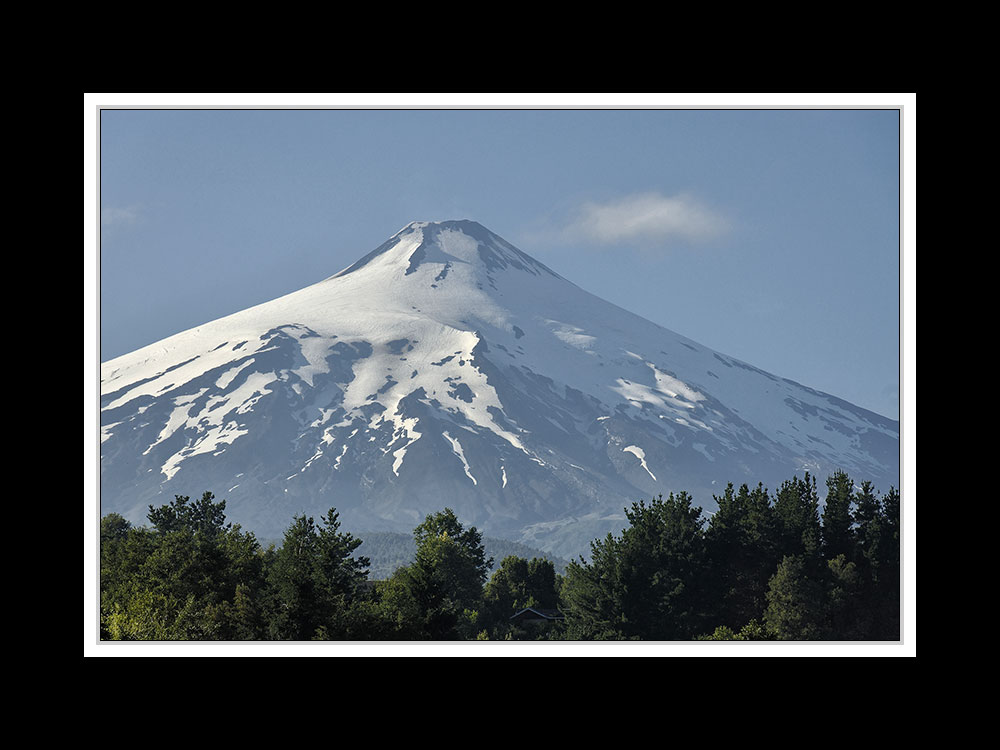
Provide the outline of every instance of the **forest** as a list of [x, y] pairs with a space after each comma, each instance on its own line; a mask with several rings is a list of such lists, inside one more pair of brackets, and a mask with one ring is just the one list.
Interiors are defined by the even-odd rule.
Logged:
[[856, 483], [843, 471], [827, 478], [823, 503], [814, 476], [786, 480], [775, 490], [729, 484], [708, 517], [686, 492], [639, 501], [625, 509], [627, 524], [621, 533], [592, 541], [590, 557], [569, 561], [560, 573], [550, 559], [509, 554], [498, 563], [487, 555], [480, 531], [464, 525], [448, 507], [426, 517], [413, 531], [415, 554], [383, 579], [370, 577], [370, 560], [356, 552], [364, 541], [342, 529], [336, 508], [318, 518], [294, 515], [281, 540], [263, 545], [254, 534], [226, 521], [225, 504], [208, 491], [195, 501], [183, 495], [158, 508], [149, 505], [148, 525], [138, 526], [111, 512], [100, 521], [100, 636], [102, 640], [159, 641], [403, 641], [511, 640], [590, 641], [895, 641], [900, 639], [900, 498], [895, 487], [881, 495], [870, 482]]

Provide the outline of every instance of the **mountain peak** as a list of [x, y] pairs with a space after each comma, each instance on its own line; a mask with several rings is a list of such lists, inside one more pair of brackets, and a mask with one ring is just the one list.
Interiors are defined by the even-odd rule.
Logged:
[[839, 467], [882, 488], [898, 485], [899, 425], [703, 346], [580, 289], [475, 221], [412, 222], [344, 271], [317, 284], [173, 336], [101, 365], [101, 512], [116, 512], [140, 524], [149, 506], [171, 496], [213, 489], [224, 494], [230, 519], [263, 536], [279, 537], [294, 513], [317, 515], [335, 506], [348, 529], [410, 531], [426, 514], [447, 506], [485, 531], [571, 558], [585, 552], [591, 540], [621, 527], [621, 510], [638, 497], [683, 490], [707, 504], [726, 482], [775, 485], [805, 470], [820, 478]]
[[339, 278], [373, 265], [405, 266], [405, 276], [413, 274], [424, 264], [433, 264], [438, 274], [446, 274], [456, 262], [478, 266], [492, 285], [494, 272], [502, 270], [513, 269], [537, 275], [544, 274], [559, 278], [554, 272], [479, 223], [468, 219], [410, 222], [377, 248], [331, 278]]
[[400, 234], [410, 230], [421, 229], [431, 226], [435, 226], [460, 230], [464, 228], [485, 233], [493, 234], [481, 224], [473, 220], [467, 219], [447, 219], [449, 220], [434, 221], [418, 220], [410, 222], [396, 234]]

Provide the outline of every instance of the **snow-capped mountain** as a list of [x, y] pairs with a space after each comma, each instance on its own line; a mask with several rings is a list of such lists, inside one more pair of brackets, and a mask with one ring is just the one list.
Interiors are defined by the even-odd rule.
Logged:
[[640, 499], [685, 489], [708, 511], [727, 482], [776, 485], [807, 470], [821, 479], [838, 467], [885, 490], [899, 484], [899, 423], [772, 374], [694, 342], [589, 294], [473, 221], [413, 222], [355, 264], [313, 286], [186, 331], [101, 365], [101, 513], [117, 512], [136, 523], [144, 523], [148, 505], [209, 490], [227, 502], [227, 517], [262, 536], [279, 537], [296, 513], [320, 514], [336, 506], [345, 528], [362, 537], [365, 530], [411, 531], [427, 514], [451, 506], [465, 524], [562, 555], [587, 554], [589, 540], [622, 528], [623, 508]]

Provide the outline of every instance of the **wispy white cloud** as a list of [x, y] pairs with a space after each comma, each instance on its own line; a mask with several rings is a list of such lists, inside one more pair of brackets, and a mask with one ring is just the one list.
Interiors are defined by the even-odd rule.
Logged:
[[135, 223], [140, 218], [140, 210], [136, 207], [107, 207], [101, 209], [101, 225], [107, 227], [126, 225]]
[[686, 193], [667, 197], [654, 191], [627, 196], [617, 200], [602, 203], [588, 202], [579, 207], [565, 228], [566, 238], [604, 245], [626, 242], [668, 242], [678, 240], [690, 242], [703, 242], [719, 236], [728, 230], [728, 221], [723, 216]]

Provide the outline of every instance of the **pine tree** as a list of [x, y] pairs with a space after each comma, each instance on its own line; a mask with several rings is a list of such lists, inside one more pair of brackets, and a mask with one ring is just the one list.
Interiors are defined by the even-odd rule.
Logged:
[[765, 596], [769, 578], [776, 566], [776, 521], [767, 491], [760, 483], [752, 492], [744, 483], [736, 493], [730, 483], [723, 495], [715, 498], [718, 509], [709, 521], [705, 536], [711, 572], [709, 597], [715, 622], [734, 628], [740, 628], [751, 620], [761, 616], [766, 605]]
[[769, 584], [767, 595], [768, 605], [764, 614], [764, 623], [778, 640], [825, 640], [828, 634], [827, 621], [828, 613], [826, 592], [823, 583], [814, 576], [815, 568], [801, 555], [791, 555], [783, 558]]
[[247, 635], [247, 628], [238, 629], [235, 622], [237, 591], [245, 613], [248, 601], [258, 601], [263, 585], [263, 565], [259, 545], [254, 536], [225, 521], [225, 501], [216, 502], [212, 493], [206, 492], [193, 504], [187, 496], [176, 496], [172, 502], [158, 508], [150, 506], [148, 516], [153, 528], [130, 526], [112, 514], [102, 522], [102, 619], [105, 637], [129, 639], [180, 640], [229, 640]]
[[281, 547], [276, 551], [269, 575], [271, 597], [269, 633], [271, 638], [285, 640], [310, 640], [316, 638], [318, 633], [327, 638], [346, 638], [350, 629], [348, 609], [353, 602], [360, 582], [366, 577], [369, 561], [365, 558], [353, 558], [353, 553], [363, 542], [348, 533], [340, 532], [339, 516], [332, 507], [322, 518], [323, 524], [318, 526], [312, 517], [294, 516], [292, 525], [286, 530]]
[[398, 569], [387, 583], [380, 587], [382, 620], [402, 637], [425, 640], [451, 640], [473, 638], [481, 631], [480, 614], [483, 604], [483, 587], [493, 560], [486, 556], [481, 534], [475, 527], [465, 528], [451, 509], [447, 508], [441, 512], [429, 515], [414, 530], [416, 553], [413, 563]]
[[851, 555], [853, 546], [852, 519], [852, 505], [854, 501], [853, 482], [846, 472], [838, 471], [826, 479], [828, 490], [822, 515], [822, 550], [824, 558], [831, 560], [840, 555]]
[[779, 551], [782, 556], [801, 555], [811, 559], [820, 553], [821, 531], [819, 513], [819, 500], [816, 488], [816, 479], [806, 472], [803, 479], [793, 478], [782, 483], [776, 494], [774, 509], [778, 529]]
[[882, 557], [886, 543], [883, 537], [887, 530], [882, 502], [871, 483], [866, 481], [861, 483], [854, 497], [854, 553], [853, 558], [858, 564], [863, 566], [866, 576], [878, 581]]
[[689, 494], [682, 492], [665, 499], [661, 496], [648, 504], [641, 500], [625, 511], [629, 524], [619, 540], [609, 534], [606, 540], [592, 543], [591, 563], [575, 562], [570, 565], [562, 588], [567, 621], [567, 637], [673, 640], [692, 638], [705, 627], [707, 561], [701, 508], [693, 507]]
[[883, 520], [885, 529], [883, 535], [884, 548], [880, 555], [881, 562], [878, 582], [882, 606], [880, 612], [880, 620], [874, 637], [881, 640], [898, 640], [900, 636], [900, 613], [901, 535], [900, 493], [896, 488], [890, 488], [883, 498]]

